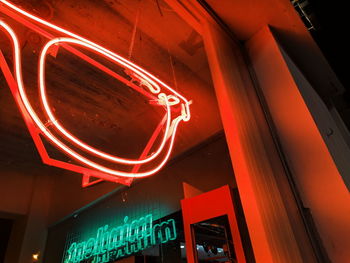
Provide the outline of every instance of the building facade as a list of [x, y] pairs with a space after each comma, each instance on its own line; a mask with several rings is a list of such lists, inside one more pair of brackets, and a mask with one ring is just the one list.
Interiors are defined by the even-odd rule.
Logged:
[[[281, 0], [258, 1], [166, 0], [89, 1], [83, 0], [21, 1], [11, 2], [0, 0], [0, 9], [3, 32], [0, 39], [1, 61], [1, 128], [0, 217], [1, 223], [0, 259], [7, 263], [30, 262], [68, 263], [73, 262], [282, 262], [325, 262], [346, 263], [350, 257], [350, 161], [350, 135], [338, 110], [337, 100], [346, 90], [338, 80], [295, 8], [298, 3]], [[126, 178], [76, 167], [81, 164], [50, 141], [38, 124], [29, 125], [16, 89], [19, 84], [11, 36], [6, 25], [16, 33], [21, 57], [23, 83], [33, 108], [44, 121], [42, 128], [57, 132], [56, 120], [84, 142], [107, 153], [132, 159], [151, 157], [158, 152], [154, 145], [163, 145], [157, 135], [148, 147], [154, 128], [168, 140], [174, 133], [174, 145], [168, 161], [159, 171], [145, 178], [133, 178], [135, 174], [152, 169], [154, 164], [138, 164], [123, 171], [131, 176]], [[174, 96], [161, 100], [141, 96], [148, 87], [142, 80], [138, 66], [145, 69], [158, 79], [172, 87], [171, 91], [188, 99], [191, 118], [177, 126], [169, 121], [168, 129], [157, 124], [167, 122], [163, 111]], [[78, 42], [54, 43], [47, 50], [45, 78], [47, 94], [54, 120], [43, 109], [40, 60], [49, 39], [78, 39], [68, 31], [90, 40], [132, 62], [135, 66], [112, 63], [97, 46], [81, 47]], [[67, 31], [59, 31], [18, 11], [23, 10]], [[171, 114], [183, 114], [184, 109], [175, 107]], [[38, 140], [45, 149], [46, 155], [38, 147]], [[131, 80], [121, 84], [121, 78]]]

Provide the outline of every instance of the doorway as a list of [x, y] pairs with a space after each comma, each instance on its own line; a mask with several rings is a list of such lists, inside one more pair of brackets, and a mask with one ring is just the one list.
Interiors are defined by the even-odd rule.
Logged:
[[13, 224], [13, 220], [0, 218], [0, 262], [4, 262], [7, 249], [12, 229]]

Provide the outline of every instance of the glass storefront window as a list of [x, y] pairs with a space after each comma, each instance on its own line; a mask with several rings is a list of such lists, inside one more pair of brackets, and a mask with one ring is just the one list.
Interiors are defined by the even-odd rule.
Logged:
[[194, 234], [197, 254], [197, 258], [199, 263], [210, 262], [229, 262], [236, 263], [237, 259], [234, 252], [232, 237], [229, 226], [227, 216], [218, 217], [203, 221], [192, 225], [192, 227]]

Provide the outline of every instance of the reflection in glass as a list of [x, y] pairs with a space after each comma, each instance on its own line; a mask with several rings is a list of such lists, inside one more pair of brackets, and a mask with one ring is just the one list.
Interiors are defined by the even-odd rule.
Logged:
[[203, 221], [192, 225], [193, 232], [194, 234], [197, 254], [197, 258], [199, 263], [204, 262], [229, 262], [236, 263], [237, 259], [235, 255], [233, 243], [228, 221], [226, 214], [225, 216], [218, 217]]

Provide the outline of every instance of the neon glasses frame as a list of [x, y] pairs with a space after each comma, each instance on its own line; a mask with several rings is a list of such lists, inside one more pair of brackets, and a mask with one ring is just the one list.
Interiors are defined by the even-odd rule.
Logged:
[[[6, 15], [50, 40], [44, 46], [40, 54], [38, 66], [39, 80], [39, 95], [50, 124], [54, 126], [63, 138], [72, 145], [87, 153], [110, 162], [134, 167], [130, 172], [117, 170], [106, 167], [76, 152], [55, 136], [41, 120], [33, 109], [28, 99], [23, 81], [21, 63], [21, 52], [18, 39], [14, 30], [4, 20], [0, 18], [0, 30], [7, 34], [13, 46], [14, 54], [14, 77], [0, 49], [0, 66], [35, 144], [44, 163], [83, 174], [83, 188], [104, 180], [130, 185], [134, 178], [141, 178], [155, 174], [165, 165], [170, 156], [173, 146], [178, 125], [182, 121], [190, 121], [190, 102], [176, 91], [153, 75], [132, 62], [113, 52], [93, 42], [31, 14], [6, 0], [0, 0], [0, 12]], [[155, 130], [139, 159], [127, 159], [108, 154], [90, 146], [76, 137], [63, 127], [52, 111], [46, 94], [45, 75], [45, 63], [47, 55], [57, 50], [61, 46], [94, 66], [142, 94], [151, 100], [156, 102], [165, 108], [166, 114]], [[129, 72], [133, 80], [128, 80], [75, 48], [74, 45], [90, 50], [104, 57], [110, 61], [122, 67]], [[77, 165], [53, 159], [49, 156], [41, 139], [40, 134], [44, 136], [49, 142], [61, 151], [84, 166]], [[138, 171], [141, 165], [157, 160], [162, 152], [163, 156], [156, 166], [149, 170], [140, 172]], [[156, 151], [152, 155], [148, 154], [164, 126], [164, 134]], [[172, 118], [172, 107], [176, 105], [181, 108], [180, 115]], [[49, 29], [63, 35], [62, 37], [55, 37], [44, 29]], [[89, 177], [100, 178], [91, 182]]]

